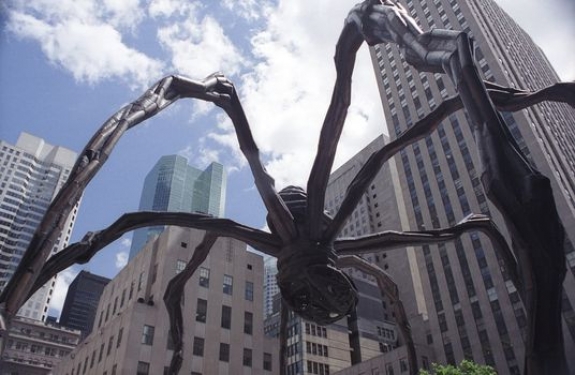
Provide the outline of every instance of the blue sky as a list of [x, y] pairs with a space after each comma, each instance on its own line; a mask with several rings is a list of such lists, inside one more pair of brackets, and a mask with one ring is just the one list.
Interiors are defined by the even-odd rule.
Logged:
[[[223, 0], [218, 2], [173, 0], [144, 1], [138, 0], [8, 0], [1, 6], [0, 65], [0, 138], [14, 143], [22, 130], [44, 138], [49, 142], [80, 151], [96, 129], [113, 113], [137, 97], [150, 85], [164, 75], [176, 73], [200, 79], [215, 71], [222, 71], [235, 83], [269, 172], [275, 177], [278, 189], [290, 183], [304, 186], [314, 155], [320, 126], [331, 92], [334, 76], [332, 57], [343, 19], [356, 1], [252, 0]], [[226, 217], [260, 228], [265, 224], [265, 212], [253, 185], [253, 179], [238, 149], [231, 124], [221, 111], [208, 104], [188, 100], [179, 102], [151, 120], [129, 131], [122, 139], [109, 160], [86, 190], [72, 239], [77, 242], [87, 231], [105, 228], [123, 213], [137, 210], [143, 178], [161, 155], [177, 153], [187, 156], [198, 168], [216, 160], [228, 167], [228, 187]], [[575, 80], [575, 50], [571, 47], [575, 36], [575, 5], [567, 0], [536, 1], [498, 0], [500, 4], [527, 30], [544, 50], [564, 80]], [[383, 117], [367, 49], [361, 47], [354, 79], [353, 101], [335, 164], [342, 163], [384, 130]], [[83, 269], [112, 278], [125, 263], [131, 235], [127, 235], [106, 249]], [[51, 313], [58, 313], [68, 284], [81, 268], [75, 267], [61, 274]]]

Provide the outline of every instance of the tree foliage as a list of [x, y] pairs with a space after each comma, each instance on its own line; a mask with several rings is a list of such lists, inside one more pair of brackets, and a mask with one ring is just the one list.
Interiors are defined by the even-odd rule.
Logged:
[[456, 367], [452, 365], [445, 365], [433, 364], [431, 373], [425, 370], [420, 370], [419, 375], [497, 375], [497, 372], [490, 366], [484, 365], [480, 365], [468, 360], [464, 360]]

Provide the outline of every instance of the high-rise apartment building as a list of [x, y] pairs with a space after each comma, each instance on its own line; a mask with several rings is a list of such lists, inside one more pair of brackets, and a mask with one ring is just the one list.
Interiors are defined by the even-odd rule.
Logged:
[[[419, 276], [418, 283], [412, 283], [420, 292], [414, 304], [405, 307], [412, 313], [430, 317], [428, 329], [424, 336], [435, 349], [438, 361], [454, 363], [466, 358], [495, 366], [499, 374], [519, 374], [523, 366], [525, 341], [526, 313], [508, 276], [501, 271], [501, 260], [488, 239], [479, 233], [471, 233], [452, 243], [436, 246], [427, 246], [410, 253], [408, 266]], [[402, 229], [436, 228], [452, 225], [472, 212], [489, 214], [501, 229], [505, 227], [501, 216], [486, 198], [479, 178], [477, 153], [469, 121], [464, 111], [459, 111], [445, 120], [433, 134], [400, 152], [395, 158], [401, 189], [398, 199], [406, 202]], [[485, 79], [507, 86], [525, 89], [536, 89], [555, 83], [558, 78], [544, 55], [527, 34], [492, 0], [435, 0], [431, 1], [399, 0], [424, 29], [441, 28], [466, 31], [475, 39], [478, 67]], [[558, 211], [567, 232], [566, 249], [568, 271], [564, 285], [563, 312], [564, 336], [567, 354], [575, 352], [575, 311], [575, 249], [575, 189], [575, 115], [573, 110], [562, 104], [545, 103], [516, 113], [501, 113], [520, 146], [541, 172], [551, 179]], [[395, 138], [438, 105], [443, 99], [456, 93], [454, 87], [445, 75], [421, 73], [407, 65], [396, 46], [382, 44], [371, 49], [373, 64], [380, 78], [378, 82], [390, 138]], [[380, 259], [380, 264], [401, 281], [402, 274], [395, 271], [399, 263]], [[575, 356], [567, 356], [571, 370], [575, 372]], [[411, 284], [402, 281], [399, 288]]]
[[[12, 276], [29, 244], [35, 231], [52, 200], [66, 181], [77, 157], [77, 153], [65, 148], [48, 144], [45, 140], [22, 132], [14, 146], [0, 139], [0, 291], [4, 288]], [[43, 321], [47, 318], [48, 307], [55, 283], [55, 277], [37, 292], [19, 309], [18, 315]], [[64, 225], [63, 232], [51, 252], [55, 253], [67, 246], [76, 216], [78, 207], [76, 206]]]
[[[203, 236], [203, 232], [187, 228], [168, 227], [156, 239], [149, 242], [105, 288], [100, 300], [93, 331], [74, 352], [55, 369], [54, 374], [161, 374], [166, 372], [173, 353], [168, 315], [163, 298], [168, 283], [177, 274], [183, 270]], [[247, 251], [245, 243], [227, 238], [220, 238], [216, 242], [209, 255], [188, 282], [181, 302], [184, 321], [184, 350], [181, 374], [278, 374], [278, 340], [264, 338], [263, 315], [263, 257]]]
[[60, 317], [59, 323], [64, 326], [75, 329], [80, 330], [83, 337], [87, 336], [92, 330], [99, 301], [105, 286], [110, 282], [110, 279], [82, 270], [76, 277], [69, 286]]
[[[189, 165], [185, 157], [178, 155], [168, 155], [161, 158], [147, 175], [145, 179], [139, 206], [139, 211], [147, 211], [198, 212], [220, 217], [224, 215], [226, 183], [226, 175], [223, 165], [213, 162], [204, 170], [197, 169]], [[163, 226], [138, 229], [134, 233], [129, 257], [131, 260], [150, 238], [162, 232]]]

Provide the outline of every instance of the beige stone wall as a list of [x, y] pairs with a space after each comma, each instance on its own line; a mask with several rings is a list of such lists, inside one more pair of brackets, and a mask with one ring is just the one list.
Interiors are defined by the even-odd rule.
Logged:
[[[217, 241], [202, 267], [209, 269], [209, 287], [199, 286], [199, 269], [190, 279], [185, 289], [183, 305], [184, 327], [184, 361], [180, 373], [188, 374], [194, 371], [205, 374], [267, 374], [278, 373], [278, 346], [274, 340], [267, 340], [264, 345], [262, 300], [263, 296], [263, 258], [246, 250], [246, 245], [238, 241], [222, 238]], [[115, 365], [117, 374], [136, 374], [138, 361], [149, 363], [149, 374], [162, 374], [171, 359], [172, 351], [167, 349], [169, 326], [166, 310], [162, 298], [168, 282], [175, 276], [178, 262], [188, 262], [195, 247], [202, 239], [202, 231], [170, 227], [155, 241], [147, 245], [106, 287], [99, 305], [93, 332], [74, 355], [60, 367], [60, 373], [67, 374], [88, 359], [86, 374], [112, 374]], [[206, 323], [196, 321], [197, 299], [207, 300]], [[232, 308], [230, 329], [221, 328], [222, 304]], [[192, 354], [194, 337], [204, 338], [204, 354], [200, 357]], [[154, 327], [153, 345], [141, 344], [145, 325]], [[244, 333], [244, 312], [253, 313], [253, 331], [251, 335]], [[233, 280], [233, 295], [223, 294], [223, 275], [231, 276]], [[219, 361], [220, 343], [230, 344], [229, 362]], [[272, 355], [272, 371], [263, 370], [264, 352]], [[244, 348], [252, 350], [252, 366], [243, 366]], [[253, 282], [253, 301], [246, 300], [246, 282]], [[122, 329], [122, 340], [118, 346], [118, 336]], [[90, 366], [92, 356], [95, 356], [94, 365]], [[105, 346], [100, 360], [101, 345]], [[108, 345], [113, 344], [108, 355]], [[133, 292], [130, 299], [130, 288]]]

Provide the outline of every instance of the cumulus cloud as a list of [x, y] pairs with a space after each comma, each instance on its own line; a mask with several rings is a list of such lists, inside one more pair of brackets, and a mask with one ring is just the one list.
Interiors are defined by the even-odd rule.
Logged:
[[188, 20], [172, 24], [158, 29], [158, 39], [160, 43], [171, 55], [173, 68], [180, 73], [195, 78], [202, 78], [217, 71], [226, 72], [227, 76], [238, 73], [243, 64], [243, 60], [241, 54], [226, 35], [222, 27], [217, 20], [209, 16], [199, 19], [194, 14], [190, 14]]
[[50, 62], [70, 72], [77, 81], [93, 84], [105, 79], [120, 78], [137, 86], [143, 86], [159, 76], [162, 66], [160, 62], [124, 44], [120, 27], [134, 27], [142, 17], [137, 0], [122, 2], [111, 0], [102, 2], [88, 1], [78, 2], [74, 1], [50, 2], [43, 0], [34, 0], [24, 3], [13, 2], [8, 9], [7, 30], [18, 37], [33, 40], [40, 44], [42, 50]]
[[68, 290], [70, 284], [76, 277], [78, 275], [79, 271], [70, 268], [66, 270], [59, 273], [57, 277], [53, 295], [52, 295], [49, 308], [50, 308], [50, 315], [59, 316], [62, 310], [63, 306]]
[[129, 257], [128, 251], [121, 251], [115, 254], [115, 265], [117, 269], [120, 269], [124, 267], [128, 262], [128, 255]]
[[238, 16], [250, 21], [257, 20], [263, 17], [267, 12], [269, 10], [267, 2], [259, 0], [223, 0], [221, 4], [226, 10], [232, 11], [235, 16]]
[[120, 245], [118, 250], [116, 251], [115, 256], [115, 267], [118, 269], [122, 269], [128, 262], [129, 254], [129, 250], [132, 242], [130, 237], [123, 237], [120, 241]]

